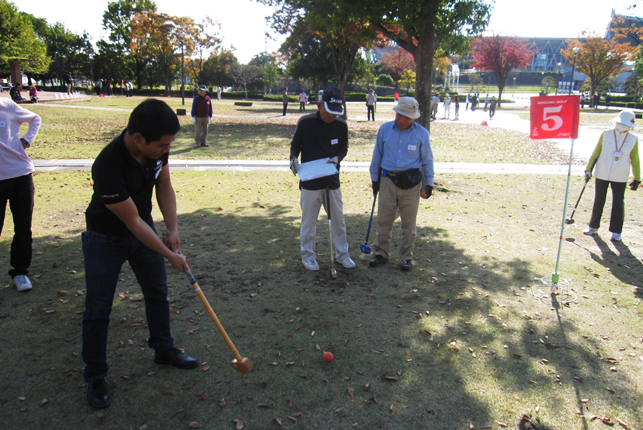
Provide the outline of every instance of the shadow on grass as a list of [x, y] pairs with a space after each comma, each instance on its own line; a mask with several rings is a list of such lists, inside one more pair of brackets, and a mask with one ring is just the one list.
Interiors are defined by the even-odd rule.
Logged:
[[[39, 276], [32, 292], [20, 295], [11, 288], [1, 290], [3, 375], [0, 385], [0, 399], [7, 428], [37, 428], [47, 423], [53, 428], [120, 428], [147, 425], [151, 428], [177, 428], [195, 423], [243, 421], [247, 428], [270, 428], [275, 417], [322, 429], [350, 428], [356, 422], [362, 428], [404, 429], [411, 428], [449, 429], [518, 424], [524, 413], [533, 417], [536, 403], [523, 404], [522, 398], [537, 399], [549, 410], [536, 429], [553, 429], [569, 395], [583, 414], [587, 409], [582, 399], [588, 397], [595, 403], [641, 405], [643, 396], [624, 375], [619, 385], [633, 388], [612, 395], [603, 388], [610, 370], [593, 355], [597, 341], [575, 342], [580, 330], [557, 303], [536, 302], [523, 287], [536, 277], [530, 262], [516, 257], [504, 261], [490, 254], [475, 258], [457, 245], [453, 233], [441, 228], [419, 227], [415, 271], [403, 274], [393, 262], [376, 269], [367, 267], [368, 256], [359, 254], [358, 244], [370, 215], [345, 215], [349, 230], [358, 229], [360, 234], [349, 234], [358, 268], [349, 271], [339, 267], [337, 279], [330, 279], [326, 220], [322, 211], [318, 225], [317, 255], [321, 271], [306, 272], [299, 259], [299, 219], [290, 206], [275, 204], [261, 206], [257, 203], [227, 213], [214, 206], [179, 215], [184, 253], [204, 292], [241, 353], [254, 361], [256, 369], [249, 375], [236, 375], [228, 365], [230, 353], [183, 275], [168, 269], [174, 335], [178, 346], [207, 363], [198, 371], [183, 371], [155, 366], [145, 343], [147, 332], [140, 290], [126, 266], [117, 289], [109, 341], [111, 371], [108, 381], [114, 397], [113, 405], [101, 416], [84, 403], [80, 355], [80, 323], [84, 285], [79, 233], [67, 240], [51, 235], [36, 238], [36, 256], [32, 273]], [[0, 241], [0, 264], [7, 267], [8, 240]], [[320, 361], [321, 351], [332, 351], [336, 358], [331, 364]], [[399, 229], [394, 229], [393, 251], [397, 249]], [[587, 418], [581, 418], [583, 428], [587, 428]]]

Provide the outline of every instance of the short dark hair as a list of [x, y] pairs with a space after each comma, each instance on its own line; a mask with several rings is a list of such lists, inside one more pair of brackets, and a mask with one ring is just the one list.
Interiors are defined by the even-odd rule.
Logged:
[[148, 144], [153, 141], [159, 141], [163, 135], [176, 135], [180, 129], [180, 124], [178, 118], [174, 112], [164, 101], [156, 99], [146, 99], [135, 108], [130, 115], [127, 127], [127, 132], [131, 135], [139, 133], [143, 136]]

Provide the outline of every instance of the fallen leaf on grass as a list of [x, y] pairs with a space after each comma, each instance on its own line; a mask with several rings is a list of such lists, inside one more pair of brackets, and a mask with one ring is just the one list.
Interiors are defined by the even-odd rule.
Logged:
[[347, 391], [351, 398], [354, 398], [354, 389], [350, 387], [349, 388], [348, 386]]
[[383, 376], [382, 377], [383, 380], [392, 381], [398, 381], [399, 379], [399, 378], [388, 376], [385, 375]]
[[260, 403], [257, 405], [257, 407], [265, 409], [267, 409], [270, 407], [266, 404]]
[[282, 426], [282, 420], [279, 418], [274, 418], [273, 421], [274, 422], [280, 426]]
[[234, 419], [233, 422], [234, 422], [236, 426], [235, 427], [236, 430], [242, 430], [244, 427], [244, 425], [242, 421], [238, 419]]
[[629, 429], [629, 425], [625, 422], [619, 419], [617, 419], [617, 422], [623, 427], [627, 429]]
[[190, 428], [203, 428], [203, 425], [197, 422], [190, 422], [189, 425]]
[[40, 406], [43, 406], [49, 402], [48, 399], [42, 399], [40, 403]]
[[549, 349], [556, 349], [560, 347], [556, 345], [551, 343], [545, 343], [546, 348]]

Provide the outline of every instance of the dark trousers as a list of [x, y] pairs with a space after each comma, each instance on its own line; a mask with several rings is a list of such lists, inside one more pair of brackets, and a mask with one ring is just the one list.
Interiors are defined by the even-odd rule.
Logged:
[[284, 103], [283, 106], [283, 116], [287, 115], [286, 114], [288, 104], [286, 103]]
[[300, 112], [305, 112], [305, 108], [306, 104], [305, 102], [300, 102]]
[[108, 330], [114, 297], [121, 268], [125, 261], [129, 262], [143, 293], [146, 316], [149, 332], [148, 346], [161, 353], [172, 348], [174, 343], [171, 333], [166, 269], [163, 257], [142, 243], [133, 235], [121, 237], [103, 235], [89, 230], [83, 233], [82, 240], [86, 285], [85, 309], [82, 324], [82, 358], [85, 364], [84, 375], [85, 381], [90, 383], [97, 379], [105, 378], [109, 369], [107, 362], [107, 344]]
[[608, 181], [602, 180], [597, 178], [595, 182], [595, 196], [593, 208], [589, 226], [597, 229], [600, 227], [600, 223], [605, 203], [608, 186], [611, 186], [612, 192], [612, 207], [611, 211], [609, 232], [621, 234], [624, 221], [624, 196], [626, 183]]
[[372, 117], [373, 122], [375, 118], [374, 117], [375, 112], [374, 107], [376, 106], [372, 105], [367, 105], [367, 120], [371, 120], [371, 116]]
[[34, 205], [34, 186], [32, 174], [28, 174], [20, 177], [8, 179], [0, 181], [0, 235], [3, 228], [7, 203], [8, 202], [12, 214], [14, 226], [14, 236], [11, 244], [10, 257], [10, 264], [13, 268], [8, 273], [12, 278], [18, 275], [27, 275], [32, 259], [32, 232], [31, 230]]

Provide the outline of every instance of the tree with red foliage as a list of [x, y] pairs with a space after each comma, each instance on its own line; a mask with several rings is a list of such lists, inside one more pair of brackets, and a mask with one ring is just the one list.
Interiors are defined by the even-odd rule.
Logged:
[[397, 83], [403, 74], [408, 70], [415, 72], [415, 64], [413, 55], [407, 51], [398, 47], [392, 47], [383, 53], [380, 59], [380, 63], [383, 71], [393, 77]]
[[511, 70], [516, 69], [521, 69], [527, 67], [533, 57], [533, 52], [526, 39], [509, 37], [493, 36], [495, 37], [480, 38], [475, 40], [473, 44], [473, 59], [475, 63], [472, 66], [480, 70], [487, 70], [492, 72], [496, 78], [499, 91], [498, 102], [498, 107], [506, 84], [506, 79]]

